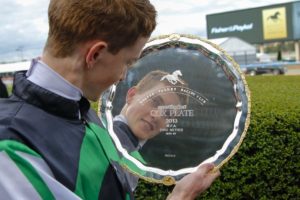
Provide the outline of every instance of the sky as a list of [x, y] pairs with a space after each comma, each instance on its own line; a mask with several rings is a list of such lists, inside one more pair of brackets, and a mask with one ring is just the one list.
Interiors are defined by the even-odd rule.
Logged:
[[[48, 26], [47, 11], [49, 0], [0, 0], [1, 5], [0, 10], [0, 62], [11, 62], [25, 59], [29, 59], [41, 55], [42, 50], [48, 33]], [[155, 6], [158, 13], [158, 24], [152, 36], [174, 33], [191, 34], [206, 38], [206, 20], [205, 15], [210, 14], [257, 7], [281, 3], [290, 2], [294, 0], [150, 0], [153, 5]]]

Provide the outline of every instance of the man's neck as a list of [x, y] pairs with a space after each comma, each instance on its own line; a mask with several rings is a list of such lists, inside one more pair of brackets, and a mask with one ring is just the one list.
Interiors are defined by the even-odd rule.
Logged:
[[52, 56], [49, 52], [45, 51], [44, 52], [42, 58], [41, 56], [41, 61], [48, 65], [51, 68], [69, 82], [80, 89], [82, 89], [83, 77], [82, 79], [83, 69], [84, 69], [80, 60], [75, 56], [67, 57], [63, 58], [59, 58]]

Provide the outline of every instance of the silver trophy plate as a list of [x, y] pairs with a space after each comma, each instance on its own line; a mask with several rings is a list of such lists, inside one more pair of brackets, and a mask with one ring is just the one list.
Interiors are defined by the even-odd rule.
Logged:
[[238, 149], [245, 135], [249, 124], [250, 108], [250, 94], [244, 77], [238, 65], [221, 49], [208, 41], [192, 36], [174, 34], [158, 37], [147, 43], [140, 58], [130, 69], [125, 80], [113, 86], [103, 94], [99, 104], [99, 114], [103, 124], [109, 131], [110, 136], [118, 156], [111, 156], [112, 163], [116, 163], [132, 173], [151, 182], [159, 182], [167, 185], [173, 184], [187, 174], [194, 172], [201, 165], [205, 163], [214, 163], [217, 169], [230, 159]]

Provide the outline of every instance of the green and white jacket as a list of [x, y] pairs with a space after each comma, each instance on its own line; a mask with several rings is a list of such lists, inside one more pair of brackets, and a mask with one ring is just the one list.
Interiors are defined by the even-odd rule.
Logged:
[[108, 200], [133, 199], [132, 193], [119, 165], [110, 163], [118, 163], [119, 156], [106, 130], [101, 125], [96, 113], [90, 109], [90, 103], [83, 97], [79, 102], [67, 99], [40, 87], [27, 80], [24, 71], [15, 75], [13, 94], [9, 99], [0, 99], [0, 193], [1, 199], [43, 199], [48, 200], [57, 199], [62, 200], [85, 199], [89, 200], [100, 199]]

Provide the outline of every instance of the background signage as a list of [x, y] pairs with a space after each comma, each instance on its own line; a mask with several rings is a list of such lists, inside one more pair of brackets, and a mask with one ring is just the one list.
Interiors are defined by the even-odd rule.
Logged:
[[208, 39], [212, 39], [226, 37], [238, 37], [250, 43], [255, 44], [270, 42], [293, 40], [300, 39], [300, 2], [290, 2], [292, 3], [280, 4], [256, 8], [221, 13], [206, 15], [207, 27], [207, 35]]

